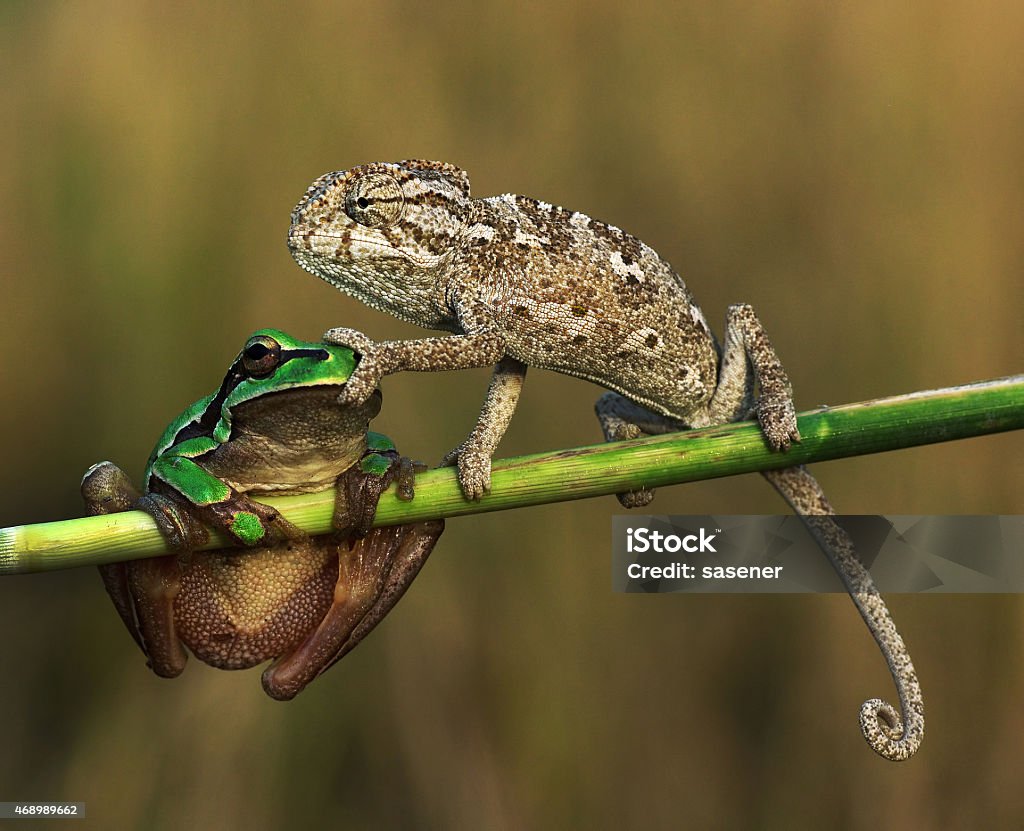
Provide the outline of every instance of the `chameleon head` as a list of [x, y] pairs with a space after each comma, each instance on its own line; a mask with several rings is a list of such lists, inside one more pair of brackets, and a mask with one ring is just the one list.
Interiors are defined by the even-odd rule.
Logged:
[[448, 163], [408, 159], [398, 163], [374, 163], [325, 174], [314, 181], [292, 213], [287, 246], [301, 267], [373, 307], [409, 320], [409, 303], [433, 305], [437, 279], [456, 248], [470, 210], [469, 179], [464, 171]]

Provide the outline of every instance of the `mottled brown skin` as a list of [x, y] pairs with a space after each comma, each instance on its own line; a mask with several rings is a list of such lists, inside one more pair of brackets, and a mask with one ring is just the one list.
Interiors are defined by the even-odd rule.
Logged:
[[[192, 550], [206, 538], [194, 507], [167, 488], [157, 503], [174, 508], [156, 519], [175, 523], [181, 551], [175, 555], [110, 564], [99, 569], [120, 616], [158, 676], [176, 677], [188, 659], [184, 646], [205, 663], [223, 669], [244, 669], [276, 658], [263, 674], [263, 688], [273, 699], [288, 700], [349, 651], [388, 613], [414, 578], [443, 530], [443, 521], [370, 529], [378, 498], [400, 468], [409, 479], [413, 468], [396, 460], [390, 475], [383, 477], [361, 473], [357, 464], [365, 451], [367, 426], [380, 407], [379, 392], [358, 406], [338, 405], [339, 387], [326, 386], [276, 392], [236, 408], [231, 439], [202, 459], [203, 466], [244, 494], [309, 492], [337, 486], [334, 536], [309, 537], [278, 516], [274, 522], [279, 542], [249, 550], [227, 549], [192, 554]], [[122, 470], [107, 462], [92, 468], [82, 485], [89, 513], [106, 514], [141, 507], [152, 512]]]
[[[483, 199], [471, 199], [468, 174], [445, 162], [408, 160], [397, 163], [375, 163], [326, 174], [314, 181], [292, 213], [288, 246], [301, 267], [372, 307], [421, 326], [454, 333], [455, 337], [376, 343], [350, 329], [332, 329], [324, 339], [357, 349], [364, 357], [343, 393], [348, 402], [370, 394], [384, 374], [401, 370], [436, 371], [497, 364], [479, 419], [470, 436], [443, 461], [458, 464], [460, 485], [467, 499], [479, 499], [489, 491], [491, 458], [510, 421], [529, 365], [584, 378], [611, 389], [595, 405], [606, 440], [618, 440], [757, 417], [769, 447], [785, 451], [799, 436], [789, 379], [752, 307], [740, 303], [728, 309], [724, 342], [720, 347], [682, 278], [652, 248], [620, 229], [545, 202], [511, 194]], [[851, 563], [840, 553], [829, 551], [887, 659], [905, 706], [921, 700], [916, 677], [901, 640], [878, 636], [896, 629], [867, 572], [843, 572]], [[905, 759], [917, 749], [924, 728], [916, 704], [905, 726], [888, 704], [872, 708], [864, 733], [875, 750], [890, 759]], [[811, 487], [818, 495], [815, 506], [828, 505], [820, 488], [807, 471], [792, 469], [792, 475], [773, 474], [769, 478], [797, 510], [809, 504], [804, 491]], [[654, 492], [644, 489], [619, 495], [626, 507], [646, 506]], [[839, 537], [817, 534], [823, 546]], [[878, 726], [894, 716], [898, 723]]]
[[371, 164], [319, 177], [293, 212], [288, 244], [299, 265], [371, 306], [424, 327], [454, 332], [458, 337], [375, 344], [349, 329], [331, 330], [324, 339], [359, 349], [365, 356], [345, 389], [348, 402], [370, 394], [382, 375], [401, 370], [430, 371], [498, 364], [475, 432], [448, 458], [459, 465], [460, 481], [467, 498], [479, 498], [489, 489], [490, 459], [513, 413], [528, 365], [585, 378], [617, 392], [657, 415], [666, 429], [707, 426], [737, 418], [736, 384], [750, 361], [762, 387], [756, 410], [770, 445], [781, 450], [798, 437], [788, 380], [758, 320], [748, 306], [735, 306], [730, 315], [724, 356], [684, 281], [654, 250], [630, 234], [582, 214], [518, 195], [470, 199], [468, 176], [456, 167], [438, 162], [407, 161], [397, 164]]

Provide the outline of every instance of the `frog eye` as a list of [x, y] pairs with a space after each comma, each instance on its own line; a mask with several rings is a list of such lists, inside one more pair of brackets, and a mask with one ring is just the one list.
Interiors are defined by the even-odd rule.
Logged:
[[270, 374], [279, 366], [281, 354], [281, 346], [275, 339], [265, 335], [252, 337], [245, 347], [241, 355], [243, 367], [247, 374], [253, 377], [262, 377]]
[[395, 224], [401, 216], [404, 201], [404, 197], [398, 181], [388, 174], [374, 173], [355, 179], [347, 193], [345, 210], [349, 217], [359, 224], [373, 228], [383, 228]]

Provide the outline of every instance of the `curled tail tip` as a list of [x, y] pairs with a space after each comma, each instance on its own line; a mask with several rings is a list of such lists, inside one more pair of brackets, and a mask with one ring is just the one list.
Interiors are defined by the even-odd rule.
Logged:
[[873, 750], [885, 759], [892, 761], [905, 761], [917, 752], [923, 739], [924, 729], [923, 715], [919, 713], [911, 713], [909, 723], [905, 723], [896, 709], [880, 699], [871, 699], [863, 703], [860, 712], [860, 724], [862, 733]]

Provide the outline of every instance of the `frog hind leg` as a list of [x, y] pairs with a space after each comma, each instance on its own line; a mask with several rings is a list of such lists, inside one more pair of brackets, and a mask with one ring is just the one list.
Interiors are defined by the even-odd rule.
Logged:
[[[187, 657], [175, 633], [173, 618], [173, 602], [180, 588], [180, 574], [176, 555], [126, 562], [120, 562], [99, 566], [100, 575], [120, 617], [134, 640], [146, 656], [149, 664], [156, 674], [166, 677], [175, 677], [184, 667]], [[91, 467], [83, 477], [81, 492], [90, 515], [105, 515], [135, 509], [147, 509], [147, 498], [142, 498], [126, 474], [110, 462], [103, 462]]]
[[99, 567], [104, 584], [125, 626], [146, 657], [147, 663], [156, 674], [162, 677], [175, 677], [181, 673], [187, 661], [187, 656], [176, 634], [173, 615], [173, 602], [180, 588], [180, 573], [176, 556], [171, 555], [126, 563], [116, 563]]
[[[141, 496], [126, 473], [109, 461], [104, 461], [90, 467], [82, 478], [81, 491], [88, 514], [92, 516], [106, 515], [131, 510]], [[99, 566], [98, 570], [107, 592], [126, 628], [141, 650], [145, 651], [134, 610], [128, 582], [128, 564], [124, 561]]]
[[263, 672], [262, 681], [265, 693], [278, 700], [290, 700], [314, 679], [355, 647], [387, 614], [408, 588], [432, 550], [444, 528], [443, 520], [378, 528], [349, 545], [339, 544], [339, 574], [331, 607], [319, 625], [289, 653], [280, 657]]
[[128, 568], [126, 563], [121, 562], [98, 566], [105, 588], [126, 628], [140, 649], [145, 653], [146, 651], [135, 615], [128, 582]]
[[174, 619], [174, 601], [181, 589], [181, 576], [177, 555], [170, 555], [133, 562], [128, 574], [128, 585], [143, 650], [147, 657], [150, 668], [159, 676], [169, 678], [175, 677], [181, 673], [187, 663], [187, 655], [177, 634]]

